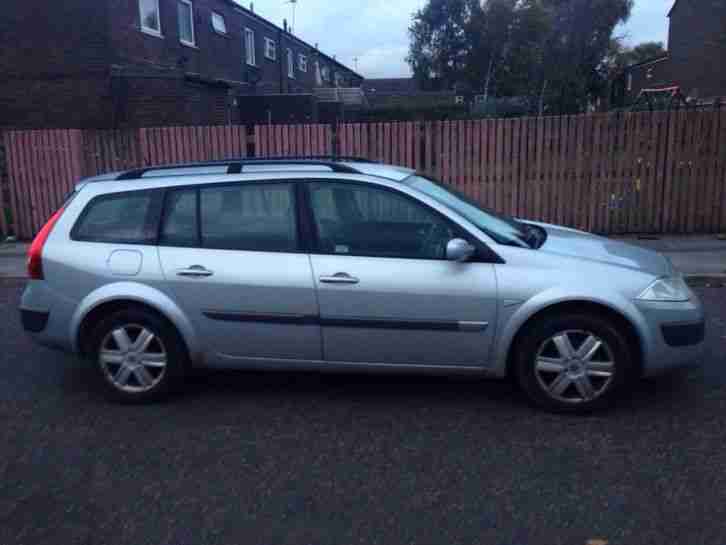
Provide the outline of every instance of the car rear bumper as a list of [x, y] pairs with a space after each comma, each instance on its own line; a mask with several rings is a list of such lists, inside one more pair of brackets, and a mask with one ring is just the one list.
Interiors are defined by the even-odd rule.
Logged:
[[27, 284], [22, 295], [19, 310], [22, 327], [37, 343], [47, 347], [67, 351], [72, 351], [72, 346], [69, 326], [74, 306], [73, 302], [52, 290], [45, 281], [30, 280]]

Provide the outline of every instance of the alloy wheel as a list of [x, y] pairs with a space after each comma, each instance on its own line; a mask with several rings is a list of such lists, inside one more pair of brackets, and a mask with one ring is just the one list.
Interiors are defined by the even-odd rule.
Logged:
[[104, 337], [98, 356], [100, 365], [106, 376], [113, 386], [122, 391], [132, 393], [141, 393], [151, 390], [160, 383], [164, 376], [167, 366], [167, 352], [161, 339], [146, 327], [134, 324], [129, 324], [115, 328]]
[[558, 401], [573, 404], [589, 402], [603, 395], [611, 385], [615, 376], [615, 360], [612, 350], [605, 341], [591, 332], [580, 330], [568, 330], [557, 333], [546, 340], [539, 348], [535, 363], [535, 373], [540, 386], [547, 395]]

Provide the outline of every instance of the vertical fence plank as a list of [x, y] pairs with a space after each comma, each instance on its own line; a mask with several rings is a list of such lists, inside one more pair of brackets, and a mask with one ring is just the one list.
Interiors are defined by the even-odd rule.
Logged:
[[723, 202], [726, 198], [726, 155], [723, 151], [726, 147], [726, 109], [717, 113], [717, 131], [714, 162], [715, 162], [713, 175], [714, 179], [714, 211], [712, 221], [710, 228], [711, 232], [722, 232], [726, 227], [726, 223], [722, 220], [726, 214], [726, 203]]
[[719, 164], [719, 171], [717, 175], [717, 182], [719, 198], [718, 201], [720, 205], [720, 214], [718, 230], [722, 232], [726, 231], [726, 201], [726, 173], [726, 155], [723, 151], [726, 147], [726, 109], [719, 112]]
[[33, 225], [33, 217], [32, 208], [33, 204], [32, 189], [32, 182], [30, 178], [28, 163], [29, 159], [27, 155], [28, 144], [26, 137], [26, 131], [16, 133], [15, 145], [19, 160], [19, 167], [18, 172], [20, 183], [18, 187], [18, 191], [19, 203], [23, 220], [23, 230], [24, 236], [28, 238], [32, 237], [35, 233]]
[[10, 224], [13, 234], [18, 238], [22, 237], [20, 210], [17, 191], [19, 186], [18, 171], [18, 163], [19, 159], [15, 147], [15, 132], [9, 131], [4, 134], [9, 191], [11, 214], [11, 220]]
[[440, 157], [442, 178], [445, 183], [451, 183], [450, 172], [450, 135], [451, 121], [444, 121], [443, 124], [442, 147]]
[[718, 116], [710, 115], [705, 117], [705, 121], [707, 126], [707, 137], [705, 154], [704, 181], [705, 189], [702, 201], [703, 211], [703, 221], [699, 227], [701, 232], [710, 232], [714, 223], [714, 219], [717, 209], [715, 186], [716, 179], [715, 172], [717, 163], [719, 120]]

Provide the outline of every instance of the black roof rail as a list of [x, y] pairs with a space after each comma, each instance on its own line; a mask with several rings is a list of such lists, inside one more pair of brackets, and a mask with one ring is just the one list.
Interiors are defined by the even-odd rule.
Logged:
[[157, 171], [211, 167], [227, 166], [227, 174], [240, 174], [245, 166], [262, 165], [273, 165], [288, 166], [292, 165], [305, 166], [322, 166], [330, 168], [332, 172], [354, 174], [361, 174], [356, 170], [340, 162], [373, 162], [362, 158], [346, 157], [339, 157], [334, 159], [327, 157], [298, 157], [288, 158], [277, 157], [273, 158], [257, 158], [224, 160], [153, 166], [134, 169], [123, 172], [114, 179], [118, 181], [142, 179], [145, 173]]

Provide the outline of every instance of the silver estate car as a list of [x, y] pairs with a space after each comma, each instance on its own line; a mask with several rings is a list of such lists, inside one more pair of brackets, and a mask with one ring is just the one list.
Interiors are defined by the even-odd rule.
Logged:
[[360, 160], [325, 159], [243, 160], [138, 169], [84, 180], [38, 234], [28, 254], [28, 283], [20, 307], [23, 326], [41, 344], [80, 354], [92, 363], [102, 387], [115, 399], [131, 403], [156, 400], [172, 391], [193, 368], [438, 373], [514, 377], [531, 401], [548, 410], [578, 412], [604, 407], [633, 380], [698, 362], [704, 338], [704, 315], [700, 301], [664, 255], [573, 229], [511, 218], [491, 211], [453, 189], [408, 169]]

